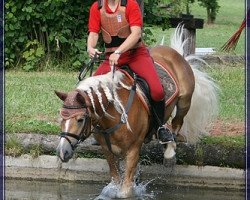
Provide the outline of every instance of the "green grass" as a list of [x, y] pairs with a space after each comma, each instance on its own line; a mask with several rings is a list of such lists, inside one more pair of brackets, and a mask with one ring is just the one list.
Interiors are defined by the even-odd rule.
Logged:
[[226, 136], [222, 135], [214, 137], [206, 136], [201, 140], [201, 144], [212, 145], [221, 145], [225, 147], [230, 147], [235, 148], [240, 147], [244, 147], [245, 143], [245, 139], [244, 135]]
[[221, 65], [217, 66], [214, 66], [208, 69], [207, 71], [216, 81], [221, 90], [219, 97], [219, 105], [220, 113], [219, 117], [224, 120], [229, 121], [244, 121], [245, 117], [245, 76], [244, 74], [245, 70], [243, 65], [231, 66], [226, 66]]
[[[196, 34], [196, 47], [210, 47], [215, 48], [216, 51], [220, 53], [220, 49], [237, 30], [240, 26], [244, 18], [245, 14], [245, 1], [241, 0], [218, 0], [220, 7], [219, 12], [216, 18], [215, 24], [211, 25], [205, 24], [203, 29], [197, 29]], [[153, 33], [158, 44], [164, 35], [166, 44], [169, 44], [169, 40], [171, 33], [172, 35], [173, 30], [172, 28], [168, 30], [162, 31], [160, 27], [153, 27], [152, 30]], [[191, 5], [191, 14], [196, 18], [201, 18], [205, 20], [205, 23], [207, 19], [206, 12], [206, 8], [199, 6], [197, 2]], [[245, 54], [245, 32], [243, 31], [241, 35], [235, 50], [232, 54], [241, 54], [239, 55]]]
[[[77, 81], [77, 73], [47, 72], [30, 72], [28, 73], [22, 72], [6, 71], [5, 103], [6, 132], [10, 133], [21, 132], [25, 132], [51, 134], [55, 134], [60, 131], [58, 122], [59, 114], [59, 110], [62, 104], [61, 100], [54, 94], [54, 90], [63, 91], [67, 92], [75, 88]], [[239, 65], [234, 67], [222, 66], [213, 66], [207, 70], [216, 81], [221, 89], [220, 100], [220, 109], [219, 118], [228, 121], [243, 121], [245, 117], [244, 114], [245, 107], [244, 106], [244, 69], [242, 65]]]
[[18, 140], [17, 142], [17, 139], [13, 137], [11, 137], [5, 144], [5, 155], [10, 155], [16, 157], [22, 155], [25, 151], [24, 152], [24, 147], [22, 145]]
[[6, 73], [5, 84], [5, 99], [6, 105], [5, 110], [6, 128], [7, 132], [25, 132], [48, 133], [55, 133], [59, 131], [57, 122], [59, 110], [62, 103], [60, 99], [54, 94], [54, 90], [63, 91], [68, 91], [74, 89], [77, 82], [77, 73], [47, 72], [31, 72], [29, 73], [13, 71], [9, 71]]

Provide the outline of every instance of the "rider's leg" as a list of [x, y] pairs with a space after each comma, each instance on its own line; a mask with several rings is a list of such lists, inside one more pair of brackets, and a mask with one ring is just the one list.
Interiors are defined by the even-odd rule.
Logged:
[[140, 47], [135, 51], [129, 64], [132, 70], [136, 73], [141, 77], [145, 79], [149, 85], [152, 99], [153, 99], [153, 115], [156, 120], [158, 127], [155, 129], [159, 129], [157, 131], [158, 139], [159, 139], [161, 143], [167, 143], [174, 140], [173, 135], [170, 130], [166, 130], [164, 126], [164, 116], [165, 110], [164, 91], [159, 78], [155, 69], [153, 61], [149, 54], [149, 53], [145, 47]]
[[153, 115], [155, 119], [155, 121], [157, 125], [156, 130], [158, 127], [157, 134], [158, 138], [161, 144], [164, 144], [169, 142], [174, 141], [174, 137], [172, 133], [169, 129], [165, 128], [163, 124], [164, 124], [164, 120], [165, 106], [165, 101], [164, 99], [159, 101], [154, 101], [152, 105], [152, 109]]

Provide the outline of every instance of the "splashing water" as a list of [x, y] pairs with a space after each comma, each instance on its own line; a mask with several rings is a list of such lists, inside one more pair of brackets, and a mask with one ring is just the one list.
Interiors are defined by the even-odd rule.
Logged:
[[[145, 183], [142, 183], [144, 182], [138, 184], [134, 183], [133, 188], [133, 197], [129, 198], [125, 198], [128, 200], [147, 200], [154, 199], [155, 195], [153, 191], [149, 192], [146, 191], [146, 189], [149, 183], [150, 183], [154, 180], [152, 180]], [[104, 187], [100, 195], [93, 200], [107, 200], [118, 199], [120, 195], [121, 184], [117, 184], [113, 181], [111, 181], [108, 185]]]

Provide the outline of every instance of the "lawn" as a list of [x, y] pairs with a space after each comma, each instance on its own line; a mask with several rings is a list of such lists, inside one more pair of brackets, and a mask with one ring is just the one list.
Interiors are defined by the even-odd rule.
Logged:
[[[59, 127], [57, 122], [60, 106], [61, 108], [61, 102], [54, 93], [54, 90], [65, 91], [69, 91], [75, 88], [77, 81], [77, 72], [70, 73], [58, 72], [28, 72], [30, 73], [9, 71], [6, 74], [5, 112], [6, 126], [6, 132], [31, 132], [46, 133], [46, 134], [59, 132]], [[221, 89], [220, 100], [220, 109], [219, 118], [228, 121], [244, 121], [244, 109], [245, 111], [244, 102], [244, 69], [243, 65], [239, 65], [232, 67], [222, 65], [220, 66], [213, 66], [206, 71], [213, 77]]]
[[[221, 54], [220, 49], [227, 41], [239, 28], [244, 18], [245, 14], [245, 1], [241, 0], [233, 1], [235, 0], [217, 0], [220, 6], [219, 11], [216, 18], [215, 24], [209, 26], [206, 22], [206, 8], [199, 6], [197, 2], [191, 5], [191, 14], [194, 15], [194, 18], [200, 18], [205, 20], [204, 27], [203, 29], [197, 29], [196, 34], [196, 47], [205, 47], [209, 48], [210, 47], [215, 48], [216, 52]], [[174, 29], [170, 28], [169, 30], [162, 31], [160, 27], [154, 27], [151, 29], [158, 44], [164, 35], [166, 44], [169, 44], [169, 38]], [[243, 31], [240, 38], [237, 46], [235, 50], [232, 54], [245, 55], [245, 32]]]

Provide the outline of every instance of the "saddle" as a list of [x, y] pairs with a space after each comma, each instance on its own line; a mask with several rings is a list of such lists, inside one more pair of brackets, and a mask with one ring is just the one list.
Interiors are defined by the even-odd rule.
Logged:
[[[161, 82], [164, 89], [165, 95], [164, 100], [165, 98], [165, 104], [166, 106], [170, 104], [174, 98], [178, 95], [179, 91], [179, 86], [178, 88], [177, 82], [170, 72], [162, 65], [159, 63], [155, 61], [154, 64], [156, 70]], [[142, 78], [138, 75], [137, 76], [137, 88], [136, 92], [139, 98], [143, 104], [149, 115], [151, 115], [151, 105], [152, 101], [150, 93], [150, 89], [148, 83]], [[132, 82], [134, 80], [133, 75], [134, 72], [130, 69], [128, 65], [125, 65], [119, 68]]]

